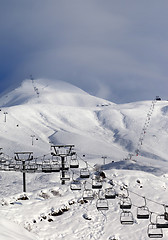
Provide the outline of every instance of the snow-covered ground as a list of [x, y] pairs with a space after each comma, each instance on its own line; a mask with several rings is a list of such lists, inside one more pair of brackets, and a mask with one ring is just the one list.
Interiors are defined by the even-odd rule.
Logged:
[[[62, 186], [60, 180], [60, 173], [26, 173], [27, 200], [23, 200], [24, 194], [22, 190], [22, 172], [6, 171], [0, 171], [1, 215], [0, 239], [4, 240], [15, 239], [23, 240], [32, 239], [48, 240], [63, 239], [67, 240], [71, 239], [130, 240], [144, 240], [149, 239], [147, 232], [150, 220], [137, 219], [137, 210], [144, 205], [152, 212], [151, 221], [156, 223], [165, 210], [164, 205], [168, 205], [168, 155], [167, 151], [168, 141], [167, 137], [168, 131], [168, 101], [147, 101], [124, 104], [120, 105], [92, 96], [78, 88], [65, 82], [43, 79], [25, 80], [20, 87], [0, 98], [0, 122], [1, 126], [0, 137], [2, 152], [1, 158], [14, 158], [14, 152], [31, 151], [39, 163], [46, 157], [51, 159], [51, 145], [66, 144], [73, 144], [78, 157], [80, 168], [71, 171], [71, 180]], [[94, 190], [94, 200], [86, 202], [81, 199], [86, 189], [92, 189], [92, 179], [95, 175], [96, 171], [101, 169], [107, 177], [103, 181], [102, 191]], [[104, 198], [104, 190], [112, 186], [110, 181], [113, 180], [113, 187], [117, 193], [117, 198], [104, 201], [108, 206], [108, 210], [97, 211], [97, 206], [101, 193]], [[128, 219], [133, 215], [133, 224], [125, 225], [121, 224], [123, 216], [120, 204], [123, 194], [132, 201], [131, 209], [127, 209]], [[80, 169], [86, 167], [86, 162], [91, 175], [90, 179], [80, 179]], [[76, 179], [80, 180], [82, 190], [74, 191], [70, 190], [71, 182]], [[163, 228], [163, 240], [168, 239], [168, 230]]]

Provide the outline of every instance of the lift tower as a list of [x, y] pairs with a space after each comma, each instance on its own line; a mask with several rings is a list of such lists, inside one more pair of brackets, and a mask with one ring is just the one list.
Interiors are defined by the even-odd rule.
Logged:
[[51, 146], [51, 148], [52, 149], [55, 151], [50, 154], [54, 156], [59, 156], [61, 159], [61, 181], [62, 185], [65, 184], [66, 176], [65, 177], [65, 172], [67, 169], [66, 164], [66, 160], [67, 156], [71, 156], [75, 153], [71, 150], [73, 150], [74, 145], [55, 145]]
[[15, 152], [15, 160], [22, 163], [22, 167], [21, 171], [23, 172], [23, 192], [26, 192], [26, 161], [30, 161], [33, 160], [33, 152]]

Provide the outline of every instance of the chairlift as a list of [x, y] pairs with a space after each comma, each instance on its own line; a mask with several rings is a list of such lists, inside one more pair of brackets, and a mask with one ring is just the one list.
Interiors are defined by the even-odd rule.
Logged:
[[58, 163], [59, 164], [53, 163], [55, 164], [51, 164], [51, 171], [54, 172], [60, 172], [60, 164]]
[[165, 219], [165, 214], [159, 214], [161, 215], [157, 215], [156, 220], [156, 224], [157, 228], [168, 228], [168, 221], [166, 220]]
[[70, 161], [70, 168], [79, 168], [79, 162], [77, 158], [77, 154], [76, 153], [72, 155]]
[[137, 218], [140, 219], [149, 219], [150, 215], [148, 207], [144, 206], [140, 207], [138, 207], [137, 210]]
[[96, 203], [97, 210], [108, 210], [109, 208], [107, 199], [103, 198], [99, 198]]
[[117, 195], [115, 189], [111, 187], [110, 188], [106, 188], [105, 191], [105, 198], [108, 199], [115, 199]]
[[8, 170], [11, 171], [15, 171], [15, 166], [16, 166], [15, 162], [10, 162], [9, 165], [8, 169], [9, 168]]
[[154, 223], [150, 223], [148, 226], [148, 228], [147, 233], [149, 238], [162, 238], [163, 237], [163, 233], [162, 228], [157, 228], [157, 225]]
[[133, 215], [131, 211], [122, 211], [120, 215], [120, 220], [121, 224], [126, 225], [131, 225], [135, 222], [134, 221]]
[[34, 164], [28, 164], [27, 167], [27, 172], [32, 173], [33, 173], [37, 171], [37, 165], [36, 164], [32, 165]]
[[150, 215], [150, 213], [148, 207], [146, 205], [146, 199], [147, 198], [143, 197], [145, 202], [144, 206], [142, 206], [137, 208], [137, 218], [140, 219], [149, 219]]
[[102, 187], [102, 181], [98, 178], [93, 178], [92, 181], [92, 188], [95, 189], [101, 189]]
[[163, 233], [162, 228], [158, 228], [157, 225], [157, 224], [156, 222], [152, 222], [152, 213], [151, 211], [150, 218], [150, 224], [148, 226], [148, 231], [147, 229], [148, 237], [151, 238], [161, 238], [163, 237]]
[[83, 194], [83, 200], [88, 200], [92, 201], [94, 198], [94, 193], [92, 189], [84, 189]]
[[51, 166], [50, 159], [45, 159], [45, 155], [43, 156], [42, 167], [42, 172], [47, 173], [51, 173], [52, 171], [51, 170]]
[[73, 180], [70, 184], [70, 189], [74, 191], [79, 190], [81, 190], [81, 184], [79, 180]]
[[80, 170], [80, 178], [89, 178], [90, 177], [90, 173], [88, 169], [89, 168], [84, 168]]
[[121, 200], [120, 198], [120, 208], [123, 209], [131, 209], [132, 205], [131, 199], [128, 197], [123, 196]]
[[164, 219], [168, 221], [168, 205], [164, 205]]
[[4, 164], [3, 169], [5, 171], [9, 171], [9, 162], [7, 160]]

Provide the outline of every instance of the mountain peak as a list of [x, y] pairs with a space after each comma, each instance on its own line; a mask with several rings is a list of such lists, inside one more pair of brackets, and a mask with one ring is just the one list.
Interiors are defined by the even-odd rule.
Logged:
[[90, 107], [99, 105], [104, 104], [111, 104], [110, 102], [90, 95], [81, 89], [69, 83], [62, 81], [58, 80], [42, 79], [27, 79], [22, 82], [20, 86], [7, 94], [6, 94], [0, 98], [0, 105], [3, 107], [8, 107], [17, 105], [30, 104], [36, 104], [40, 103], [47, 104], [52, 104], [70, 106], [79, 106], [83, 107], [90, 106]]

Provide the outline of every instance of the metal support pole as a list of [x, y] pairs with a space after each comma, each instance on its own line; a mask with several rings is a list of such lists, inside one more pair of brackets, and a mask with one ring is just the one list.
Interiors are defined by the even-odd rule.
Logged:
[[64, 185], [65, 183], [65, 179], [64, 181], [65, 175], [65, 171], [64, 173], [65, 169], [65, 156], [61, 156], [61, 168], [62, 170], [61, 175], [62, 179], [61, 184]]
[[25, 166], [25, 161], [22, 161], [23, 169], [22, 167], [23, 171], [23, 192], [26, 192], [26, 179]]

